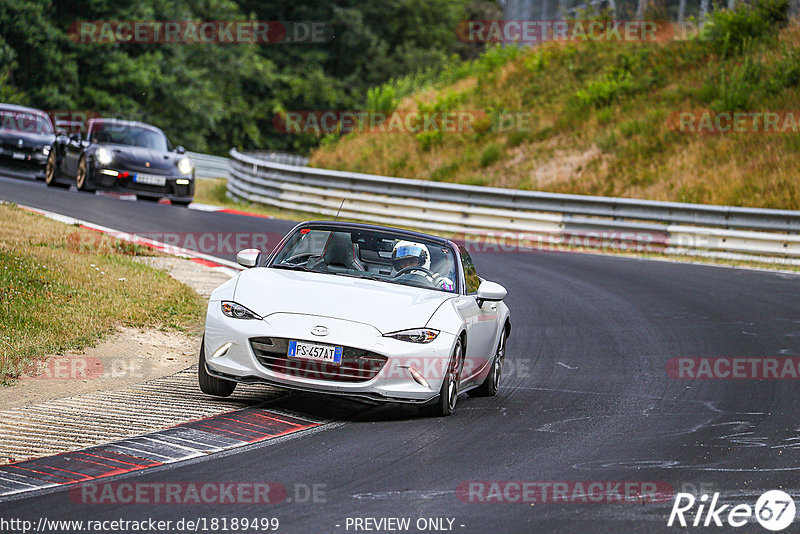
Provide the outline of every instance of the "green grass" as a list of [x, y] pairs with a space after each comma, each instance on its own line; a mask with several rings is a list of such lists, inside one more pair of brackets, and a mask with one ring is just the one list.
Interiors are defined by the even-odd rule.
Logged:
[[138, 255], [153, 255], [150, 249], [118, 241], [98, 233], [56, 222], [9, 205], [0, 205], [0, 347], [0, 384], [6, 385], [13, 382], [22, 370], [48, 355], [90, 346], [121, 325], [143, 327], [147, 326], [196, 332], [201, 328], [205, 302], [193, 290], [171, 278], [166, 272], [146, 266], [133, 258]]

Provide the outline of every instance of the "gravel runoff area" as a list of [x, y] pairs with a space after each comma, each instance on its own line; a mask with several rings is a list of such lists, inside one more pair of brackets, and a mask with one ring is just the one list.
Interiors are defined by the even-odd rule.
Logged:
[[[257, 404], [280, 393], [278, 389], [262, 386], [242, 386], [230, 399], [213, 399], [202, 394], [196, 385], [196, 367], [200, 334], [151, 329], [122, 328], [93, 348], [52, 356], [35, 377], [21, 379], [17, 384], [0, 390], [0, 464], [74, 450]], [[141, 257], [141, 261], [168, 272], [175, 279], [191, 287], [207, 298], [214, 288], [229, 279], [229, 275], [196, 262], [174, 257]]]

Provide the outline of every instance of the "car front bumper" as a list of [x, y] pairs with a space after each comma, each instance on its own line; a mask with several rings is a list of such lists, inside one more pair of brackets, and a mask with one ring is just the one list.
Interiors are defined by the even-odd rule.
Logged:
[[179, 200], [190, 201], [194, 198], [195, 180], [191, 175], [162, 175], [154, 171], [146, 174], [164, 177], [164, 185], [155, 185], [137, 182], [134, 177], [142, 173], [141, 171], [131, 170], [116, 167], [112, 168], [94, 168], [92, 182], [96, 187], [107, 190], [134, 193], [138, 195], [156, 198], [168, 198], [172, 200]]
[[33, 176], [37, 178], [44, 178], [47, 159], [47, 155], [44, 155], [40, 150], [34, 153], [26, 152], [15, 152], [0, 148], [0, 166], [5, 170], [9, 170], [13, 174], [21, 174]]
[[[210, 375], [230, 380], [249, 383], [262, 382], [286, 388], [332, 394], [355, 396], [379, 401], [423, 404], [437, 398], [456, 339], [454, 335], [441, 332], [431, 344], [417, 344], [385, 337], [375, 328], [366, 324], [319, 316], [277, 313], [260, 320], [233, 319], [222, 314], [219, 301], [210, 301], [208, 310], [204, 338], [207, 369]], [[364, 373], [357, 380], [334, 378], [325, 370], [338, 372], [336, 366], [281, 355], [286, 340], [294, 340], [330, 346], [344, 347], [345, 354], [365, 354], [363, 361], [354, 357], [348, 362], [363, 362]], [[282, 358], [281, 366], [267, 365], [262, 352], [254, 350], [254, 340], [257, 345], [266, 339], [275, 341], [275, 358]], [[385, 358], [385, 362], [371, 379], [370, 364], [366, 363], [366, 358], [374, 358], [370, 361], [375, 365], [375, 358]], [[310, 330], [319, 325], [325, 326], [331, 334], [323, 337], [315, 337]], [[415, 370], [422, 383], [415, 379], [410, 368]], [[342, 359], [342, 369], [349, 368]]]

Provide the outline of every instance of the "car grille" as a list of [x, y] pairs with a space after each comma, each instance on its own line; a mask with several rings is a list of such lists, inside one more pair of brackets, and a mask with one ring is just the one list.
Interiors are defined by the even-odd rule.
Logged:
[[341, 363], [339, 365], [322, 362], [287, 357], [289, 339], [281, 338], [251, 338], [250, 344], [259, 363], [266, 368], [271, 371], [296, 377], [346, 382], [365, 382], [375, 377], [385, 365], [387, 358], [381, 355], [360, 349], [349, 347], [343, 347]]
[[155, 185], [138, 183], [131, 180], [127, 182], [127, 188], [138, 191], [158, 193], [162, 194], [170, 192], [170, 185], [168, 181], [164, 186], [159, 186]]
[[1, 144], [2, 148], [10, 152], [17, 152], [22, 153], [28, 155], [32, 155], [42, 151], [42, 149], [28, 144], [26, 144], [21, 147], [19, 147], [16, 141], [8, 141]]

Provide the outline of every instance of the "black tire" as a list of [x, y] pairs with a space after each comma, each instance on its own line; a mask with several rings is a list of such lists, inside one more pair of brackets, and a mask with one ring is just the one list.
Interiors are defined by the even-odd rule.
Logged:
[[441, 386], [438, 397], [434, 404], [427, 405], [421, 407], [421, 412], [424, 416], [433, 417], [442, 417], [451, 415], [454, 411], [456, 406], [459, 393], [458, 388], [463, 359], [463, 346], [460, 338], [454, 348], [448, 367], [447, 375]]
[[176, 201], [172, 200], [171, 203], [173, 205], [180, 207], [188, 207], [189, 205], [192, 201]]
[[78, 169], [76, 176], [76, 186], [79, 192], [93, 192], [94, 188], [90, 185], [90, 181], [89, 177], [90, 171], [85, 155], [82, 155], [79, 160]]
[[208, 374], [206, 367], [205, 354], [204, 347], [205, 343], [203, 338], [200, 349], [198, 367], [198, 380], [201, 391], [206, 394], [218, 397], [229, 397], [235, 390], [237, 383], [232, 381], [219, 379]]
[[52, 147], [47, 161], [45, 175], [45, 182], [48, 187], [68, 188], [70, 184], [62, 183], [57, 180], [63, 176], [58, 169], [58, 165], [55, 147]]
[[492, 368], [485, 380], [480, 386], [468, 392], [468, 395], [475, 397], [484, 397], [495, 396], [498, 391], [504, 363], [506, 348], [506, 344], [508, 336], [506, 328], [501, 335], [492, 363]]
[[137, 201], [141, 201], [148, 202], [157, 203], [160, 201], [160, 197], [146, 196], [137, 194], [136, 197]]

